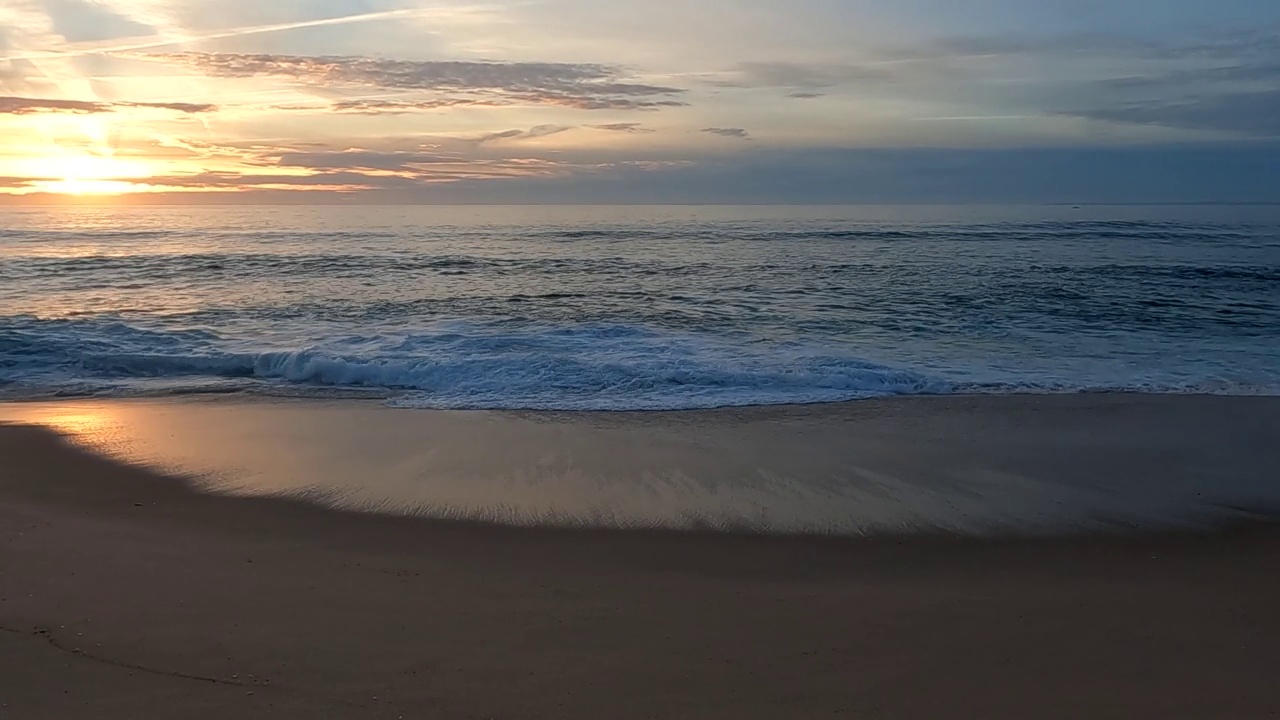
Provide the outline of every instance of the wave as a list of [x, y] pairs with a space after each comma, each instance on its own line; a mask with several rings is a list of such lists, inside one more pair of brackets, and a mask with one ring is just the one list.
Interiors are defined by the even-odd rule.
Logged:
[[947, 391], [947, 384], [917, 373], [858, 360], [779, 347], [750, 351], [700, 338], [625, 326], [595, 325], [512, 329], [503, 324], [440, 323], [430, 332], [335, 337], [301, 349], [243, 351], [209, 330], [152, 330], [102, 318], [53, 320], [14, 317], [0, 329], [0, 379], [36, 394], [55, 392], [118, 393], [145, 390], [149, 381], [167, 394], [180, 379], [183, 388], [198, 389], [203, 381], [226, 388], [228, 379], [319, 388], [358, 388], [386, 391], [397, 405], [441, 408], [616, 409], [672, 409], [783, 403], [831, 402], [875, 395]]
[[50, 320], [21, 315], [0, 320], [0, 393], [10, 398], [74, 395], [168, 394], [230, 392], [328, 396], [353, 392], [376, 396], [402, 407], [568, 410], [671, 410], [754, 405], [838, 402], [884, 395], [1109, 391], [1251, 393], [1271, 394], [1271, 387], [1209, 376], [1168, 381], [1140, 378], [1104, 382], [1009, 375], [970, 379], [956, 374], [887, 365], [796, 342], [768, 342], [745, 336], [708, 336], [621, 324], [449, 321], [406, 332], [316, 334], [304, 346], [278, 347], [226, 337], [208, 328], [145, 327], [107, 316]]

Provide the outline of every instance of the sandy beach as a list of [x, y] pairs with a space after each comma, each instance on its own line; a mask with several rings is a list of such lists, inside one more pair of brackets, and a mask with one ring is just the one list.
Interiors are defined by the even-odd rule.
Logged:
[[[6, 405], [0, 433], [0, 717], [9, 718], [896, 718], [1260, 718], [1280, 713], [1273, 668], [1280, 666], [1280, 534], [1273, 525], [1280, 401], [1272, 398], [1066, 396], [892, 400], [817, 408], [767, 408], [705, 413], [582, 416], [392, 411], [370, 403], [101, 402]], [[909, 516], [892, 502], [863, 517], [864, 537], [661, 529], [530, 528], [529, 517], [586, 517], [571, 501], [578, 490], [618, 504], [599, 518], [674, 518], [689, 510], [742, 518], [731, 479], [744, 468], [763, 468], [746, 487], [746, 497], [773, 497], [846, 479], [858, 493], [827, 488], [813, 497], [847, 505], [895, 486], [953, 509], [961, 496], [991, 502], [1023, 489], [986, 523], [945, 531], [953, 515], [935, 509]], [[469, 508], [519, 481], [541, 487], [556, 502], [504, 517], [525, 527], [411, 516], [414, 509]], [[628, 479], [644, 479], [662, 502], [629, 516]], [[358, 454], [336, 432], [343, 423], [389, 439]], [[555, 484], [569, 461], [597, 485]], [[426, 471], [444, 478], [426, 495], [404, 493]], [[473, 476], [502, 476], [503, 484], [455, 494]], [[317, 489], [333, 508], [281, 497]], [[1049, 515], [1031, 501], [1064, 486], [1049, 502], [1068, 509]], [[1003, 521], [1028, 508], [1041, 514], [1026, 527]], [[375, 494], [333, 497], [341, 480]], [[1134, 499], [1144, 497], [1166, 516], [1135, 512]], [[1091, 527], [1088, 511], [1118, 519]], [[513, 472], [541, 457], [540, 472]], [[822, 517], [795, 511], [766, 519]]]

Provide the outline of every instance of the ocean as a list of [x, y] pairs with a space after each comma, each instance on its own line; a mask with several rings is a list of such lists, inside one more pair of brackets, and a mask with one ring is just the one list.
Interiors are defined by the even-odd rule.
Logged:
[[771, 404], [821, 403], [900, 394], [1133, 392], [1158, 393], [1273, 394], [1280, 392], [1280, 207], [684, 207], [298, 206], [276, 207], [83, 207], [0, 209], [0, 399], [230, 393], [332, 397], [376, 397], [398, 407], [590, 410], [665, 410]]

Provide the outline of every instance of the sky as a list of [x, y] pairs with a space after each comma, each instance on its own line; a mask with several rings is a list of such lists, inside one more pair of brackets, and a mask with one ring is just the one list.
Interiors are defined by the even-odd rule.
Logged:
[[0, 0], [0, 203], [66, 201], [232, 203], [449, 203], [1280, 202], [1280, 2], [1246, 0], [646, 0]]

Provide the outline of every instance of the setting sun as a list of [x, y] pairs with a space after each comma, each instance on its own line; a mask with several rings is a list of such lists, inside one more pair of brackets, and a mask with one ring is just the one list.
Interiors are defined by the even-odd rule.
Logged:
[[58, 181], [46, 181], [34, 183], [36, 187], [47, 192], [70, 195], [106, 195], [121, 194], [139, 191], [143, 187], [132, 182], [117, 180], [99, 180], [71, 178]]
[[107, 154], [66, 154], [40, 160], [40, 174], [50, 179], [37, 181], [33, 185], [43, 191], [62, 194], [79, 195], [102, 195], [135, 192], [146, 187], [131, 180], [148, 178], [151, 174], [147, 165], [140, 162], [121, 160]]

